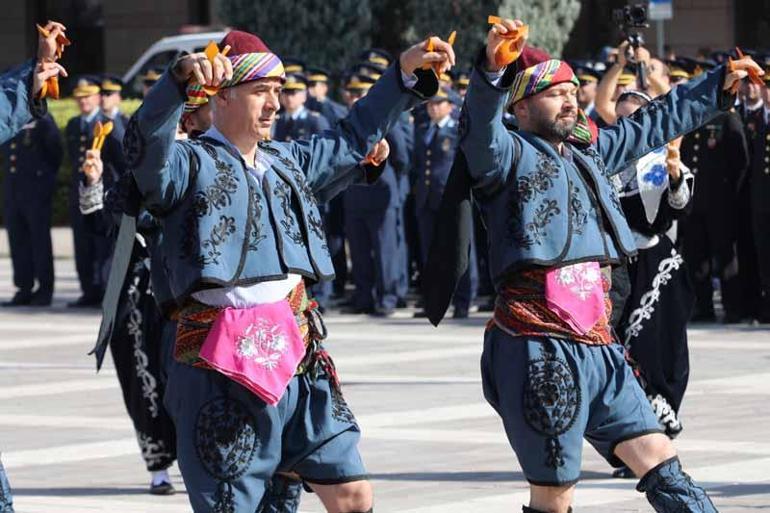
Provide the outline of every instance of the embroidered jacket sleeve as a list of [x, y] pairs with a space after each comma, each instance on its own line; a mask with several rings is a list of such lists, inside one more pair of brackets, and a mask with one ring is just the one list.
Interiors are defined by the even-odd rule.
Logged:
[[474, 183], [474, 187], [483, 191], [494, 190], [505, 182], [516, 160], [517, 151], [515, 141], [503, 124], [503, 114], [508, 98], [507, 89], [494, 85], [489, 76], [483, 72], [476, 66], [473, 71], [460, 118], [460, 147], [466, 155], [469, 171]]
[[175, 142], [176, 127], [181, 116], [186, 98], [182, 89], [167, 71], [149, 91], [141, 106], [131, 118], [126, 129], [123, 141], [123, 151], [127, 167], [132, 170], [137, 185], [147, 208], [155, 212], [169, 211], [184, 195], [189, 185], [191, 150], [184, 144]]
[[22, 65], [0, 76], [0, 144], [11, 138], [28, 122], [33, 118], [42, 117], [47, 111], [47, 106], [45, 100], [36, 100], [31, 96], [32, 74], [34, 72], [35, 62], [31, 60]]
[[600, 130], [596, 146], [610, 175], [618, 173], [629, 164], [670, 141], [703, 125], [722, 111], [730, 108], [734, 102], [734, 96], [723, 91], [725, 67], [721, 66], [688, 82], [673, 88], [668, 94], [658, 97], [628, 117], [619, 119], [616, 124]]
[[405, 86], [399, 68], [395, 65], [390, 67], [371, 89], [367, 95], [356, 103], [345, 118], [340, 121], [335, 129], [312, 137], [308, 140], [291, 142], [290, 148], [305, 174], [308, 184], [321, 202], [326, 201], [356, 181], [362, 179], [359, 164], [378, 141], [383, 138], [398, 119], [402, 112], [414, 106], [418, 101], [433, 94], [432, 87], [421, 80], [411, 90]]

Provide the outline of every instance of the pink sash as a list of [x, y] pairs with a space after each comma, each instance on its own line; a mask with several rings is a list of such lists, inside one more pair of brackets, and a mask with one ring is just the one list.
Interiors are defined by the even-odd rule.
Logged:
[[247, 388], [270, 405], [277, 405], [307, 351], [294, 314], [287, 300], [274, 303], [268, 303], [242, 309], [226, 308], [218, 315], [200, 351], [199, 357], [213, 368]]
[[604, 295], [601, 272], [598, 262], [585, 262], [546, 271], [545, 284], [545, 296], [547, 307], [571, 327], [577, 334], [584, 335], [589, 332], [602, 316], [605, 310]]

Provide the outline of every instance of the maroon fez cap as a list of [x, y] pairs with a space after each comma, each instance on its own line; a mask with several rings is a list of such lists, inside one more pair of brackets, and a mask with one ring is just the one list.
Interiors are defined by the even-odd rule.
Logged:
[[551, 56], [544, 50], [527, 45], [522, 51], [516, 62], [519, 72], [546, 61], [551, 60]]
[[231, 48], [229, 55], [233, 56], [251, 53], [272, 53], [265, 43], [257, 36], [243, 31], [233, 30], [226, 34], [218, 46], [222, 49], [228, 44]]

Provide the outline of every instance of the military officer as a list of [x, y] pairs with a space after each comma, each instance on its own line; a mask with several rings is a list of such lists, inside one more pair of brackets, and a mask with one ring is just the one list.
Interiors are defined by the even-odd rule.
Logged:
[[288, 75], [280, 96], [282, 111], [275, 124], [274, 140], [285, 142], [307, 139], [312, 136], [330, 128], [328, 121], [316, 111], [312, 111], [305, 107], [307, 99], [307, 81], [301, 74]]
[[[428, 101], [426, 111], [430, 121], [417, 126], [415, 130], [414, 167], [416, 189], [415, 202], [423, 266], [425, 265], [435, 225], [439, 222], [438, 211], [458, 142], [458, 123], [451, 116], [456, 103], [453, 102], [454, 92], [447, 88], [441, 88], [438, 93]], [[475, 248], [472, 247], [469, 269], [460, 281], [454, 296], [454, 318], [466, 318], [476, 293], [478, 279], [475, 258]], [[418, 312], [415, 316], [423, 316], [424, 312]]]
[[[92, 145], [94, 126], [97, 121], [103, 123], [110, 121], [100, 110], [100, 92], [99, 81], [92, 77], [82, 77], [73, 91], [73, 95], [78, 105], [81, 114], [70, 119], [65, 129], [67, 150], [72, 167], [70, 190], [70, 220], [73, 231], [76, 267], [81, 288], [82, 294], [78, 299], [67, 306], [74, 307], [94, 307], [100, 304], [106, 284], [111, 250], [111, 242], [109, 237], [92, 233], [84, 227], [79, 205], [79, 191], [82, 181], [82, 174], [77, 172], [85, 160], [85, 153]], [[105, 164], [104, 182], [107, 187], [111, 186], [124, 170], [120, 146], [124, 129], [116, 123], [107, 140], [101, 154]]]
[[306, 107], [312, 111], [320, 113], [328, 122], [331, 127], [335, 126], [340, 119], [344, 118], [347, 114], [347, 108], [341, 104], [334, 101], [328, 97], [330, 77], [329, 72], [321, 68], [308, 68], [306, 73], [308, 95]]
[[733, 322], [741, 319], [743, 308], [742, 292], [738, 274], [739, 263], [735, 248], [739, 183], [749, 164], [747, 143], [740, 117], [734, 112], [723, 112], [698, 129], [684, 137], [681, 149], [682, 162], [691, 169], [697, 181], [691, 213], [683, 220], [682, 235], [683, 250], [695, 289], [696, 303], [692, 320], [711, 322], [715, 320], [713, 301], [712, 276], [717, 277], [721, 283], [722, 302], [725, 312], [725, 320]]
[[119, 77], [112, 75], [105, 75], [102, 80], [100, 87], [101, 99], [100, 107], [102, 112], [107, 118], [115, 123], [115, 127], [121, 129], [121, 133], [125, 131], [125, 127], [128, 121], [128, 117], [121, 112], [120, 108], [122, 100], [122, 95], [123, 83]]
[[[40, 306], [50, 305], [54, 287], [54, 275], [51, 233], [52, 204], [58, 170], [62, 160], [63, 152], [59, 130], [51, 115], [28, 122], [17, 135], [0, 147], [5, 171], [4, 192], [4, 218], [10, 245], [16, 295], [5, 306], [27, 305]], [[37, 281], [37, 290], [32, 290]]]
[[160, 78], [162, 76], [163, 70], [162, 68], [151, 68], [141, 77], [142, 85], [142, 97], [146, 96], [149, 90]]
[[454, 83], [454, 89], [460, 97], [464, 98], [470, 83], [470, 71], [461, 71], [456, 73]]
[[761, 90], [762, 106], [753, 116], [754, 128], [750, 142], [751, 163], [750, 170], [744, 190], [748, 190], [751, 226], [753, 239], [756, 250], [756, 263], [758, 267], [760, 290], [760, 296], [756, 310], [757, 319], [763, 323], [770, 323], [770, 227], [770, 207], [767, 200], [770, 190], [770, 78], [768, 72], [770, 67], [766, 66], [765, 85]]
[[[390, 147], [390, 155], [379, 178], [371, 184], [352, 185], [344, 194], [345, 231], [348, 241], [352, 266], [352, 279], [356, 289], [348, 313], [368, 313], [378, 316], [387, 317], [393, 314], [400, 298], [406, 294], [402, 289], [406, 262], [403, 247], [403, 236], [399, 229], [399, 216], [402, 203], [400, 177], [407, 172], [410, 158], [408, 151], [407, 132], [401, 116], [386, 137]], [[351, 109], [355, 102], [364, 97], [372, 86], [372, 82], [363, 77], [354, 75], [346, 85]]]

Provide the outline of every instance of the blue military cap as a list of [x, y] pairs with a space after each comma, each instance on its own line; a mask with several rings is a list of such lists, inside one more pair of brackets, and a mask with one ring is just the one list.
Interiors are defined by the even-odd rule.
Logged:
[[381, 72], [390, 65], [393, 60], [393, 56], [385, 50], [376, 48], [372, 48], [364, 51], [359, 55], [359, 60], [378, 67]]
[[110, 74], [103, 74], [100, 86], [101, 88], [101, 92], [103, 95], [107, 94], [118, 93], [122, 91], [124, 85], [120, 77]]
[[712, 69], [717, 66], [716, 62], [710, 59], [695, 59], [687, 57], [680, 57], [679, 59], [685, 67], [685, 69], [692, 77], [697, 76], [710, 69]]
[[286, 74], [290, 74], [303, 73], [305, 70], [305, 62], [299, 59], [291, 57], [284, 58], [280, 58], [284, 66], [284, 70]]
[[459, 89], [465, 89], [469, 87], [471, 72], [470, 70], [462, 70], [454, 73], [453, 80], [454, 78], [454, 86]]
[[354, 65], [351, 69], [351, 73], [362, 76], [366, 76], [376, 80], [380, 78], [382, 74], [382, 69], [374, 65], [367, 62], [363, 62]]
[[73, 97], [78, 98], [95, 95], [100, 93], [100, 84], [101, 82], [98, 77], [91, 75], [84, 75], [79, 78], [73, 91]]
[[286, 92], [290, 93], [298, 91], [303, 91], [307, 90], [307, 80], [303, 74], [297, 73], [293, 73], [291, 74], [287, 74], [282, 90]]
[[438, 102], [447, 101], [455, 105], [460, 106], [462, 103], [462, 99], [459, 94], [449, 87], [440, 87], [435, 95], [428, 99], [429, 102]]
[[320, 82], [327, 83], [330, 81], [330, 77], [331, 75], [329, 71], [323, 68], [319, 67], [307, 67], [305, 71], [305, 77], [307, 80], [308, 84], [312, 84]]
[[160, 78], [165, 70], [164, 68], [160, 67], [155, 67], [148, 69], [146, 73], [141, 77], [143, 84], [147, 86], [151, 86], [155, 84]]
[[670, 78], [677, 81], [682, 79], [686, 80], [690, 78], [690, 72], [688, 71], [689, 65], [684, 60], [680, 58], [674, 59], [669, 59], [665, 61], [669, 69], [669, 74]]
[[345, 83], [345, 90], [349, 92], [359, 92], [368, 91], [377, 80], [365, 75], [351, 74], [349, 78]]

